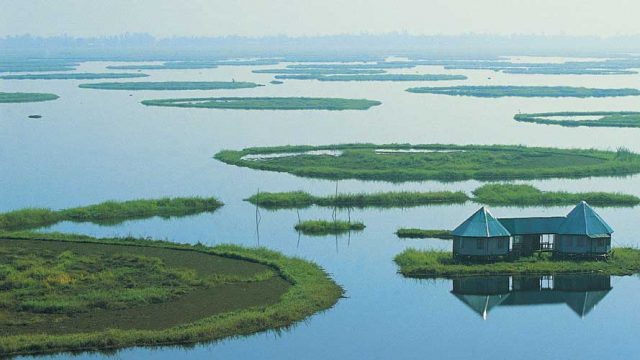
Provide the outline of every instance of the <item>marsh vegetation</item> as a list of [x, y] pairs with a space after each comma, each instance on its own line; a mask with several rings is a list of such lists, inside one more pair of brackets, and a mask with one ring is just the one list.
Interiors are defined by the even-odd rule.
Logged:
[[9, 80], [84, 80], [103, 79], [126, 78], [135, 78], [148, 77], [149, 75], [141, 73], [42, 73], [40, 74], [26, 74], [6, 75], [0, 76], [0, 79]]
[[168, 81], [164, 82], [115, 82], [95, 83], [79, 84], [80, 88], [98, 89], [105, 90], [127, 90], [131, 91], [144, 90], [205, 90], [228, 89], [241, 89], [258, 87], [263, 85], [251, 82], [225, 82], [221, 81], [209, 82], [179, 81]]
[[549, 125], [558, 125], [568, 127], [577, 127], [581, 126], [592, 127], [630, 127], [635, 128], [640, 127], [640, 112], [620, 112], [599, 111], [595, 112], [556, 112], [540, 113], [518, 114], [514, 116], [515, 121], [534, 123]]
[[442, 94], [442, 95], [461, 96], [484, 97], [488, 98], [503, 97], [574, 97], [578, 98], [636, 96], [640, 95], [640, 90], [631, 88], [605, 89], [562, 86], [453, 86], [451, 87], [416, 87], [407, 89], [408, 92], [417, 93]]
[[295, 230], [300, 232], [303, 234], [313, 236], [321, 236], [347, 233], [351, 231], [360, 231], [364, 230], [365, 226], [362, 222], [356, 222], [337, 220], [328, 221], [324, 220], [305, 220], [307, 221], [302, 221], [295, 225]]
[[36, 102], [49, 101], [58, 99], [59, 97], [58, 95], [47, 93], [25, 93], [21, 92], [13, 93], [0, 92], [0, 103], [17, 103]]
[[368, 75], [322, 75], [300, 74], [296, 74], [292, 75], [280, 75], [274, 76], [278, 79], [314, 80], [325, 81], [394, 81], [398, 82], [405, 81], [441, 81], [464, 80], [468, 78], [463, 75], [435, 74], [390, 74]]
[[450, 230], [436, 230], [430, 229], [408, 228], [401, 228], [396, 231], [396, 235], [400, 238], [406, 238], [423, 239], [428, 238], [448, 240], [452, 239], [453, 237]]
[[191, 98], [169, 99], [147, 100], [142, 101], [142, 104], [150, 106], [158, 106], [192, 108], [225, 109], [250, 110], [366, 110], [374, 106], [380, 105], [381, 102], [372, 100], [362, 99], [328, 98], [288, 97], [221, 97], [219, 98]]
[[[456, 181], [471, 179], [492, 180], [558, 178], [578, 178], [596, 176], [621, 176], [640, 172], [640, 156], [625, 149], [610, 151], [578, 149], [563, 149], [519, 146], [492, 145], [392, 144], [382, 145], [366, 144], [344, 144], [320, 146], [291, 146], [248, 148], [240, 151], [224, 150], [216, 154], [215, 158], [228, 164], [256, 169], [290, 173], [298, 176], [331, 179], [350, 179], [379, 180], [395, 182], [427, 180]], [[278, 154], [278, 157], [265, 157], [259, 160], [250, 160], [245, 156]], [[340, 155], [328, 155], [308, 153], [322, 151], [340, 151]]]

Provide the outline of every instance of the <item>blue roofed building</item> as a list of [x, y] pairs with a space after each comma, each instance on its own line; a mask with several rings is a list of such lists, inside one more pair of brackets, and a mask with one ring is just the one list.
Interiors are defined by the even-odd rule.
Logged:
[[550, 251], [559, 256], [576, 256], [599, 257], [607, 256], [611, 250], [611, 236], [613, 229], [584, 201], [578, 204], [567, 216], [547, 217], [503, 218], [495, 218], [484, 206], [452, 231], [453, 239], [453, 255], [457, 258], [480, 258], [489, 259], [503, 257], [509, 255], [513, 257], [528, 256], [538, 251]]

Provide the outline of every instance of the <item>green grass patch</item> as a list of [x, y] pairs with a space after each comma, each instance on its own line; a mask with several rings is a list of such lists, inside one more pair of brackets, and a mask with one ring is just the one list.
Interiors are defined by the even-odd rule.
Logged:
[[341, 234], [353, 231], [360, 231], [364, 230], [365, 226], [362, 222], [351, 222], [338, 220], [334, 221], [316, 220], [307, 220], [299, 223], [294, 227], [296, 231], [298, 231], [306, 235], [317, 236], [321, 236], [335, 234]]
[[122, 82], [96, 83], [80, 84], [79, 88], [85, 88], [107, 90], [128, 90], [132, 91], [143, 90], [206, 90], [229, 89], [241, 89], [258, 87], [262, 85], [251, 82], [224, 82], [220, 81], [208, 82], [174, 81], [169, 81], [165, 82]]
[[36, 102], [49, 101], [58, 99], [59, 97], [58, 95], [47, 93], [12, 93], [0, 92], [0, 103], [17, 103]]
[[449, 240], [453, 238], [450, 230], [432, 230], [413, 228], [401, 228], [396, 231], [396, 235], [400, 238], [414, 238], [418, 239], [431, 238]]
[[366, 110], [373, 106], [380, 105], [382, 102], [364, 99], [322, 98], [288, 97], [223, 97], [219, 98], [191, 98], [169, 99], [147, 100], [142, 101], [142, 104], [150, 106], [159, 106], [193, 108], [226, 109], [259, 110]]
[[435, 74], [388, 74], [366, 75], [311, 75], [301, 74], [299, 75], [280, 75], [274, 76], [278, 79], [316, 80], [323, 81], [340, 81], [344, 82], [349, 81], [397, 81], [439, 81], [462, 80], [468, 79], [463, 75]]
[[377, 69], [363, 69], [341, 68], [325, 68], [303, 69], [299, 69], [284, 68], [280, 69], [265, 69], [253, 70], [252, 73], [268, 74], [291, 75], [295, 75], [318, 76], [330, 74], [380, 74], [385, 73], [385, 70]]
[[61, 59], [19, 59], [11, 60], [5, 59], [0, 61], [0, 72], [40, 72], [63, 71], [70, 71], [75, 69], [78, 65], [78, 63]]
[[121, 202], [109, 201], [100, 204], [59, 210], [55, 210], [40, 208], [31, 208], [18, 210], [0, 214], [0, 230], [10, 231], [30, 229], [49, 226], [62, 221], [85, 222], [91, 222], [99, 224], [116, 224], [128, 220], [147, 218], [157, 216], [163, 217], [184, 216], [214, 211], [224, 204], [214, 198], [189, 197], [188, 198], [141, 199]]
[[470, 179], [491, 180], [559, 178], [579, 178], [597, 176], [619, 176], [640, 173], [640, 156], [622, 148], [617, 151], [609, 151], [578, 149], [565, 149], [496, 145], [389, 144], [385, 145], [363, 144], [343, 144], [320, 146], [289, 146], [248, 148], [240, 151], [224, 150], [216, 154], [215, 158], [228, 164], [256, 169], [290, 173], [298, 176], [331, 179], [350, 179], [379, 180], [395, 182], [428, 180], [457, 181]]
[[406, 89], [408, 92], [417, 93], [439, 94], [457, 96], [488, 97], [486, 98], [505, 97], [575, 97], [579, 98], [600, 97], [609, 97], [636, 96], [640, 95], [640, 90], [630, 88], [608, 89], [560, 86], [455, 86], [451, 87], [418, 87]]
[[640, 204], [640, 198], [632, 195], [618, 193], [598, 192], [588, 192], [572, 193], [561, 191], [542, 191], [530, 185], [506, 184], [486, 184], [472, 191], [475, 198], [471, 199], [476, 202], [489, 205], [518, 206], [552, 206], [573, 205], [581, 201], [585, 201], [594, 206], [634, 206]]
[[400, 192], [358, 193], [354, 194], [348, 193], [342, 193], [337, 195], [323, 196], [315, 196], [305, 192], [299, 191], [274, 193], [264, 192], [253, 195], [245, 200], [264, 208], [271, 209], [304, 208], [314, 205], [327, 207], [350, 208], [383, 207], [409, 207], [426, 205], [447, 204], [459, 204], [464, 203], [470, 199], [465, 193], [460, 191], [456, 192], [445, 191], [431, 192], [410, 192], [406, 191]]
[[161, 64], [138, 64], [116, 65], [107, 66], [107, 69], [120, 70], [180, 70], [203, 69], [209, 69], [216, 68], [219, 66], [252, 66], [275, 65], [279, 63], [279, 60], [267, 59], [256, 59], [252, 60], [198, 60], [176, 61], [168, 61]]
[[229, 245], [211, 247], [129, 238], [101, 239], [69, 234], [5, 233], [0, 240], [0, 282], [4, 290], [0, 297], [0, 356], [68, 351], [103, 350], [134, 346], [151, 346], [195, 343], [290, 326], [316, 312], [331, 308], [344, 293], [320, 267], [310, 262], [285, 256], [263, 248], [250, 249]]
[[504, 275], [545, 274], [549, 275], [567, 273], [596, 273], [606, 275], [629, 275], [640, 272], [640, 250], [631, 248], [615, 248], [610, 258], [606, 260], [555, 260], [548, 254], [538, 257], [524, 258], [513, 261], [506, 261], [490, 263], [472, 263], [456, 261], [450, 252], [408, 249], [396, 256], [394, 260], [399, 267], [400, 273], [409, 277], [451, 277], [477, 275]]
[[[604, 111], [600, 112], [557, 112], [541, 113], [519, 114], [514, 116], [515, 121], [534, 123], [549, 125], [558, 125], [568, 127], [577, 127], [581, 126], [592, 127], [614, 127], [635, 128], [640, 127], [640, 112], [609, 112]], [[581, 117], [589, 117], [589, 119], [578, 119]]]
[[139, 73], [43, 73], [41, 74], [26, 74], [8, 75], [0, 76], [0, 79], [11, 80], [84, 80], [103, 79], [126, 78], [135, 78], [146, 77], [150, 75]]

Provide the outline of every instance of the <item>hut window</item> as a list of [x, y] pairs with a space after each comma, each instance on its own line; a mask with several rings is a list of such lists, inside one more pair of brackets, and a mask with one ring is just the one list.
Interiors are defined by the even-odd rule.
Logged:
[[477, 239], [476, 242], [477, 245], [477, 249], [483, 249], [484, 247], [484, 239]]

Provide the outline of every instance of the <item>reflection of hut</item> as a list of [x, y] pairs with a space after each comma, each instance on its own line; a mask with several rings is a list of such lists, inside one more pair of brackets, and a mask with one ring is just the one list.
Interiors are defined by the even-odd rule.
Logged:
[[559, 227], [554, 251], [557, 255], [580, 256], [600, 256], [608, 254], [611, 249], [611, 236], [613, 230], [587, 203], [583, 201], [576, 206], [567, 216], [565, 221]]
[[452, 232], [454, 237], [453, 248], [454, 257], [480, 258], [489, 259], [507, 255], [514, 257], [529, 256], [538, 251], [553, 251], [556, 256], [579, 256], [600, 257], [607, 256], [611, 249], [611, 239], [612, 229], [585, 201], [581, 202], [565, 217], [494, 218], [485, 207], [481, 208]]
[[452, 231], [453, 239], [453, 253], [455, 257], [496, 258], [496, 257], [508, 255], [509, 251], [509, 239], [511, 234], [505, 228], [484, 206], [464, 222]]
[[511, 281], [508, 276], [474, 277], [458, 278], [453, 280], [453, 294], [471, 309], [486, 319], [489, 311], [498, 306], [525, 306], [559, 304], [565, 304], [579, 316], [584, 317], [606, 296], [611, 289], [609, 276], [595, 275], [559, 275], [555, 276], [515, 277]]

